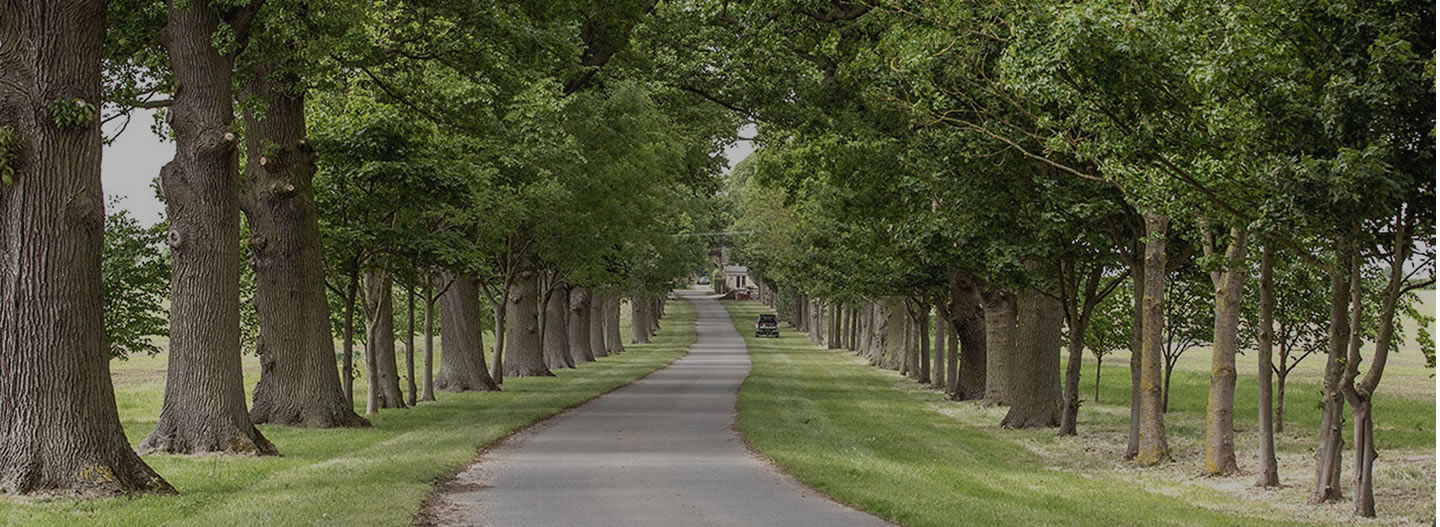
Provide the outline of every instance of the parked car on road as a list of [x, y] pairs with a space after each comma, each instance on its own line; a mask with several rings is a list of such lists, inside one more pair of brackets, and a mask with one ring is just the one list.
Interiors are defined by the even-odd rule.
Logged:
[[778, 315], [774, 314], [761, 314], [757, 319], [755, 329], [755, 336], [758, 337], [764, 336], [779, 337], [779, 322]]
[[702, 285], [707, 285], [711, 283], [710, 278], [705, 276], [701, 276], [697, 281], [697, 284]]

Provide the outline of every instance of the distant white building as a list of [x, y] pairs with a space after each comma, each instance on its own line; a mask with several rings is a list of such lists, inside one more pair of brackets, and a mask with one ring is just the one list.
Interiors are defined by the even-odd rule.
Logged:
[[723, 270], [725, 285], [725, 291], [736, 290], [743, 290], [754, 285], [748, 278], [748, 267], [740, 265], [724, 265]]

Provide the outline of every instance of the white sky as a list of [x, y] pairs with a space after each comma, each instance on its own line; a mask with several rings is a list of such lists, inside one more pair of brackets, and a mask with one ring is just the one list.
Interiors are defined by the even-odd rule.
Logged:
[[[127, 210], [143, 225], [153, 225], [164, 218], [164, 208], [151, 187], [151, 182], [158, 177], [160, 168], [174, 157], [174, 143], [164, 142], [150, 130], [154, 112], [142, 109], [134, 112], [131, 123], [114, 143], [105, 147], [102, 156], [102, 187], [107, 197], [120, 197], [119, 207]], [[122, 119], [116, 119], [105, 128], [107, 136], [119, 129]]]
[[[755, 148], [753, 142], [746, 140], [742, 140], [726, 149], [725, 153], [728, 163], [727, 175], [741, 161], [751, 154]], [[754, 124], [748, 123], [740, 128], [739, 135], [743, 137], [753, 137], [756, 133], [756, 128]]]

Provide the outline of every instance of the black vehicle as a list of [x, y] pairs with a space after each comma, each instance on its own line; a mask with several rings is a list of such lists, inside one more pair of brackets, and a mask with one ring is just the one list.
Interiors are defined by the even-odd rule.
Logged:
[[774, 314], [761, 314], [757, 319], [755, 327], [755, 333], [756, 337], [765, 336], [779, 337], [779, 322], [778, 315]]

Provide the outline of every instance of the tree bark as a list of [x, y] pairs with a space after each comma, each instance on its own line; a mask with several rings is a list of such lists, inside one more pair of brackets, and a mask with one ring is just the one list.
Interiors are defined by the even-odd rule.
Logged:
[[1279, 434], [1284, 432], [1285, 414], [1285, 398], [1286, 378], [1289, 372], [1282, 366], [1275, 374], [1275, 404], [1274, 427], [1274, 433]]
[[169, 55], [176, 88], [173, 106], [168, 111], [176, 145], [176, 157], [161, 169], [160, 178], [168, 216], [172, 266], [169, 358], [165, 393], [158, 423], [138, 449], [142, 453], [277, 455], [277, 450], [251, 422], [247, 409], [241, 361], [239, 305], [240, 225], [237, 137], [234, 131], [233, 52], [221, 54], [211, 40], [223, 20], [242, 39], [256, 5], [220, 12], [207, 1], [180, 2], [173, 0], [167, 4], [167, 24], [159, 39]]
[[1130, 349], [1129, 371], [1130, 375], [1130, 424], [1125, 459], [1135, 459], [1139, 451], [1141, 412], [1141, 379], [1143, 368], [1143, 328], [1144, 314], [1145, 267], [1143, 257], [1131, 262], [1131, 275], [1133, 291], [1132, 298], [1132, 337]]
[[[1064, 310], [1059, 300], [1032, 288], [1026, 288], [1017, 295], [1018, 317], [1017, 336], [1013, 359], [1008, 362], [1008, 395], [1011, 408], [1000, 424], [1005, 428], [1034, 428], [1059, 426], [1060, 417], [1060, 347]], [[1027, 264], [1027, 268], [1034, 268], [1035, 264]]]
[[[1008, 291], [991, 291], [984, 294], [985, 348], [985, 390], [984, 401], [986, 405], [1010, 405], [1009, 372], [1009, 362], [1016, 351], [1017, 315], [1016, 295]], [[966, 374], [962, 365], [961, 378]]]
[[652, 323], [649, 319], [650, 313], [648, 302], [637, 299], [632, 299], [630, 303], [632, 315], [631, 320], [631, 344], [649, 343], [649, 329]]
[[590, 353], [596, 358], [608, 356], [605, 336], [606, 304], [606, 299], [603, 293], [595, 289], [589, 289], [588, 292], [590, 313], [589, 318]]
[[416, 314], [414, 284], [407, 284], [406, 289], [407, 316], [406, 327], [406, 354], [407, 402], [408, 406], [415, 406], [418, 401], [418, 389], [415, 377], [415, 322]]
[[607, 353], [613, 355], [624, 351], [620, 329], [620, 298], [618, 294], [613, 292], [605, 295], [606, 300], [605, 307], [606, 314], [605, 325], [606, 330], [605, 337], [605, 342]]
[[367, 373], [370, 389], [367, 406], [367, 414], [372, 414], [380, 409], [407, 408], [399, 384], [395, 347], [393, 295], [393, 277], [388, 271], [372, 271], [367, 273], [365, 281], [366, 343], [367, 365], [371, 368]]
[[0, 360], [6, 378], [0, 385], [0, 494], [63, 496], [86, 498], [154, 492], [174, 494], [175, 490], [131, 450], [119, 419], [111, 380], [102, 309], [101, 257], [104, 223], [100, 171], [102, 150], [98, 111], [83, 126], [64, 126], [47, 117], [51, 101], [76, 100], [98, 107], [101, 101], [101, 52], [105, 31], [105, 2], [98, 0], [13, 0], [5, 4], [0, 33], [0, 129], [10, 129], [18, 140], [3, 163], [13, 170], [11, 183], [0, 183], [0, 297]]
[[359, 276], [353, 274], [349, 277], [343, 297], [344, 306], [342, 334], [342, 368], [341, 372], [342, 388], [346, 402], [350, 405], [352, 412], [354, 403], [353, 388], [355, 374], [353, 362], [354, 354], [354, 320], [359, 288]]
[[986, 338], [987, 329], [986, 318], [978, 282], [973, 275], [952, 269], [948, 273], [949, 297], [947, 307], [952, 338], [956, 340], [959, 348], [957, 357], [952, 355], [950, 368], [947, 375], [953, 400], [968, 400], [985, 398], [987, 393], [988, 348]]
[[1351, 331], [1347, 316], [1350, 290], [1347, 270], [1350, 258], [1349, 251], [1342, 251], [1342, 258], [1337, 258], [1337, 266], [1331, 273], [1331, 306], [1328, 350], [1323, 383], [1320, 437], [1316, 455], [1317, 462], [1315, 484], [1310, 497], [1310, 503], [1337, 501], [1342, 498], [1340, 477], [1341, 459], [1343, 452], [1343, 439], [1341, 434], [1345, 402], [1340, 391], [1343, 359], [1346, 353]]
[[342, 387], [337, 369], [325, 287], [325, 274], [313, 183], [316, 155], [307, 140], [303, 89], [293, 89], [300, 82], [292, 75], [276, 76], [277, 65], [267, 62], [256, 65], [244, 94], [264, 104], [263, 114], [248, 108], [245, 112], [247, 156], [247, 184], [242, 205], [250, 231], [249, 243], [256, 282], [254, 300], [260, 330], [256, 348], [262, 370], [254, 392], [250, 418], [252, 422], [316, 428], [369, 426], [369, 422], [357, 414]]
[[503, 363], [505, 377], [554, 376], [545, 365], [538, 324], [538, 297], [537, 276], [531, 271], [527, 269], [518, 273], [507, 295], [506, 322], [505, 338], [507, 342], [506, 353]]
[[948, 386], [946, 382], [946, 358], [945, 349], [947, 320], [938, 312], [934, 320], [933, 335], [931, 376], [931, 388], [938, 390], [945, 391]]
[[567, 321], [568, 327], [569, 351], [574, 363], [578, 364], [595, 360], [590, 348], [591, 344], [590, 293], [587, 288], [575, 286], [570, 289], [568, 301], [569, 312]]
[[478, 283], [473, 276], [455, 275], [445, 271], [436, 285], [442, 287], [449, 285], [440, 296], [441, 314], [443, 318], [440, 368], [435, 381], [436, 389], [456, 392], [473, 391], [499, 391], [500, 387], [490, 376], [484, 359]]
[[424, 339], [423, 378], [420, 401], [435, 401], [434, 372], [433, 368], [435, 305], [438, 298], [433, 292], [433, 284], [427, 281], [424, 291], [425, 296], [423, 341]]
[[[946, 387], [952, 398], [956, 400], [965, 400], [965, 395], [962, 391], [962, 386], [959, 382], [960, 366], [959, 339], [955, 331], [949, 331], [947, 338], [947, 350]], [[983, 362], [981, 363], [978, 376], [983, 386]], [[970, 398], [983, 397], [983, 387], [971, 394], [980, 394]], [[983, 330], [979, 333], [983, 335]]]
[[1279, 487], [1278, 466], [1275, 451], [1272, 378], [1273, 374], [1272, 355], [1274, 298], [1273, 269], [1273, 251], [1270, 242], [1263, 246], [1260, 273], [1259, 323], [1257, 344], [1258, 416], [1258, 428], [1261, 466], [1260, 476], [1256, 485], [1262, 487]]
[[1167, 253], [1168, 217], [1155, 212], [1146, 212], [1144, 216], [1146, 229], [1146, 240], [1144, 246], [1144, 271], [1142, 353], [1140, 392], [1140, 411], [1139, 448], [1136, 458], [1142, 466], [1153, 466], [1169, 458], [1169, 449], [1164, 424], [1164, 416], [1161, 405], [1161, 381], [1165, 291]]
[[569, 327], [567, 316], [569, 309], [568, 289], [563, 283], [555, 286], [545, 304], [544, 326], [542, 331], [542, 344], [546, 366], [552, 369], [571, 368], [575, 366], [569, 346], [570, 342], [568, 333]]
[[1247, 231], [1242, 227], [1231, 228], [1231, 241], [1225, 255], [1227, 263], [1223, 270], [1212, 272], [1212, 280], [1216, 288], [1216, 312], [1212, 353], [1211, 378], [1207, 410], [1205, 473], [1212, 475], [1229, 475], [1239, 471], [1234, 449], [1234, 404], [1236, 380], [1235, 356], [1238, 349], [1238, 332], [1241, 303], [1246, 272], [1246, 245]]

